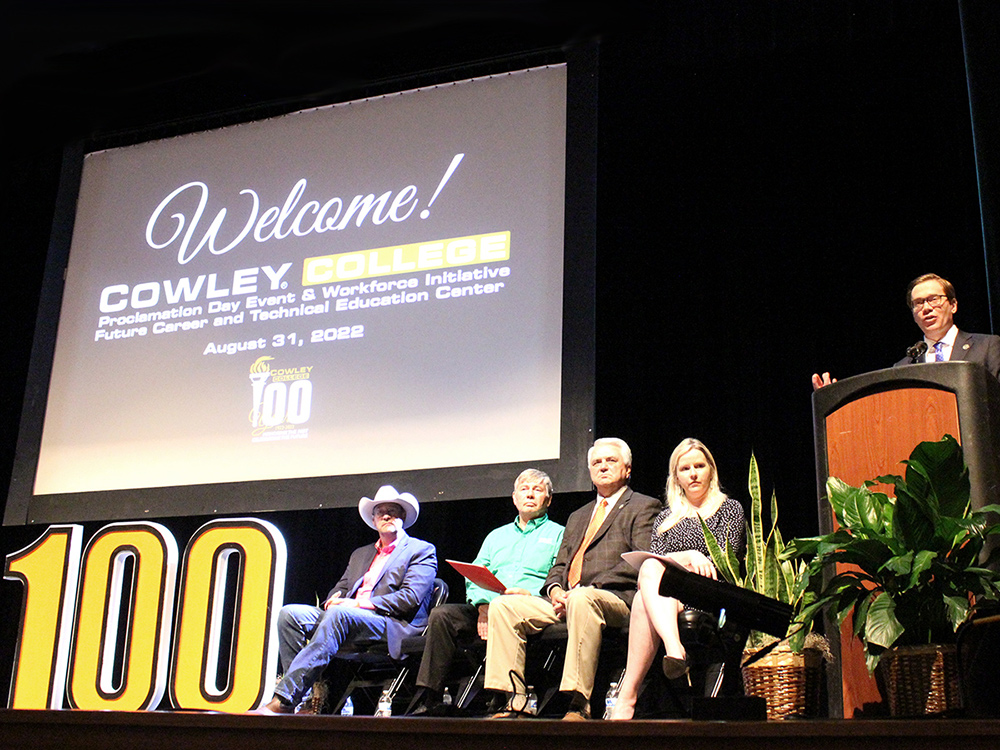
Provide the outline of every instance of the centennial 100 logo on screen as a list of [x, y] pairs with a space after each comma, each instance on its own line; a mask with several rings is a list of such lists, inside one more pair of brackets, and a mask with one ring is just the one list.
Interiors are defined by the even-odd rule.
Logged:
[[250, 368], [249, 378], [251, 386], [252, 407], [249, 414], [252, 442], [260, 442], [278, 440], [303, 439], [308, 438], [308, 427], [304, 426], [310, 418], [313, 396], [312, 365], [272, 368], [271, 363], [276, 358], [264, 355], [258, 358]]

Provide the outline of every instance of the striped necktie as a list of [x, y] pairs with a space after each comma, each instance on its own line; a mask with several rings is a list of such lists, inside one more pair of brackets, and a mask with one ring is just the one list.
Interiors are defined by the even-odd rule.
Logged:
[[937, 341], [934, 345], [935, 356], [934, 361], [939, 362], [945, 361], [943, 353], [944, 343], [941, 341]]

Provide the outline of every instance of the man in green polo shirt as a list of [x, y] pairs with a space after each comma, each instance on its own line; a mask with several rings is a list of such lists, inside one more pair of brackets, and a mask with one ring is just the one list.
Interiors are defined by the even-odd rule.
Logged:
[[[484, 566], [509, 588], [503, 593], [512, 594], [538, 595], [557, 554], [565, 527], [550, 520], [547, 513], [553, 494], [552, 483], [548, 475], [538, 469], [526, 469], [516, 479], [512, 496], [518, 515], [513, 522], [494, 530], [486, 537], [474, 562]], [[424, 691], [423, 701], [414, 714], [424, 713], [440, 702], [444, 683], [460, 639], [486, 638], [489, 602], [499, 594], [482, 588], [471, 582], [466, 581], [466, 604], [445, 604], [431, 610], [426, 637], [426, 643], [416, 682]]]

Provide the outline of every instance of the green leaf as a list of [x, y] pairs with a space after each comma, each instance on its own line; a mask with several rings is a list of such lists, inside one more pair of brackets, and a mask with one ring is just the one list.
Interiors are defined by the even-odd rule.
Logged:
[[795, 590], [795, 584], [799, 574], [799, 571], [805, 569], [805, 564], [802, 560], [797, 566], [790, 561], [779, 561], [778, 566], [779, 571], [778, 596], [779, 600], [786, 603], [793, 604], [796, 602], [797, 598]]
[[939, 441], [928, 441], [918, 444], [907, 461], [906, 484], [911, 487], [913, 494], [933, 496], [940, 515], [956, 517], [964, 515], [968, 505], [970, 494], [970, 482], [961, 447], [953, 436], [947, 434]]
[[866, 640], [870, 643], [889, 649], [903, 633], [904, 629], [897, 619], [895, 614], [896, 604], [890, 596], [884, 592], [880, 592], [874, 598], [868, 610], [864, 632]]
[[780, 594], [778, 585], [780, 574], [780, 568], [772, 539], [768, 544], [765, 550], [764, 567], [762, 579], [765, 596], [780, 600]]
[[937, 526], [938, 514], [936, 508], [924, 498], [913, 496], [907, 487], [897, 485], [894, 524], [895, 530], [903, 544], [909, 549], [922, 549], [929, 546], [934, 538]]
[[851, 542], [854, 537], [845, 529], [840, 529], [830, 534], [806, 538], [795, 538], [789, 541], [782, 556], [786, 559], [827, 554], [831, 550]]
[[968, 619], [971, 609], [969, 600], [967, 596], [943, 596], [948, 619], [951, 624], [953, 629], [955, 630]]
[[876, 530], [881, 530], [879, 507], [880, 503], [873, 498], [873, 493], [866, 487], [852, 487], [836, 477], [830, 477], [827, 482], [827, 490], [830, 503], [836, 515], [839, 524], [843, 527], [853, 529], [865, 528]]
[[789, 559], [801, 557], [810, 557], [816, 554], [817, 549], [820, 543], [826, 537], [813, 537], [809, 538], [794, 538], [788, 542], [782, 555], [783, 559]]
[[856, 579], [852, 581], [844, 577], [838, 585], [835, 598], [831, 602], [840, 624], [850, 614], [856, 610], [870, 595], [869, 589]]
[[883, 568], [899, 575], [909, 575], [913, 567], [913, 560], [914, 554], [912, 551], [900, 556], [892, 557], [884, 564]]
[[878, 663], [882, 655], [882, 652], [875, 652], [865, 643], [866, 649], [865, 647], [866, 666], [870, 674], [873, 674]]
[[909, 579], [908, 588], [916, 587], [923, 573], [931, 569], [932, 565], [937, 558], [937, 553], [929, 550], [922, 550], [913, 555], [913, 562]]
[[745, 583], [739, 578], [738, 571], [738, 566], [734, 571], [730, 564], [729, 556], [723, 552], [716, 538], [700, 515], [698, 515], [707, 549], [713, 564], [727, 582], [739, 585]]
[[732, 581], [737, 582], [741, 585], [745, 586], [745, 582], [740, 580], [740, 561], [735, 550], [730, 544], [727, 538], [726, 545], [726, 557], [725, 561], [726, 569], [726, 575], [731, 577]]
[[836, 553], [828, 553], [827, 557], [832, 560], [859, 565], [862, 569], [870, 575], [874, 575], [884, 566], [887, 561], [895, 556], [892, 548], [882, 539], [856, 539], [848, 544], [841, 544]]
[[804, 622], [808, 622], [814, 620], [829, 603], [829, 599], [822, 598], [802, 607], [798, 619]]
[[861, 635], [867, 620], [868, 613], [873, 599], [871, 596], [866, 596], [855, 605], [854, 614], [854, 622], [853, 633], [856, 637]]
[[751, 501], [747, 560], [748, 578], [753, 581], [763, 575], [764, 569], [764, 545], [759, 470], [755, 456], [752, 452], [750, 463], [748, 482], [748, 489]]
[[884, 475], [876, 477], [876, 482], [887, 485], [895, 485], [899, 484], [903, 482], [903, 477], [899, 475]]
[[780, 532], [777, 525], [778, 521], [778, 509], [776, 496], [776, 492], [772, 490], [772, 495], [770, 505], [770, 511], [771, 529], [769, 535], [769, 541], [771, 537], [776, 537], [777, 549], [780, 551], [783, 547]]
[[788, 639], [788, 643], [789, 647], [793, 652], [797, 653], [801, 652], [805, 645], [805, 641], [811, 630], [811, 623], [803, 623], [796, 620], [791, 623], [790, 628], [796, 628]]
[[960, 518], [940, 517], [937, 521], [934, 548], [943, 551], [962, 546], [973, 539], [985, 538], [985, 527], [976, 521], [980, 520], [973, 517]]

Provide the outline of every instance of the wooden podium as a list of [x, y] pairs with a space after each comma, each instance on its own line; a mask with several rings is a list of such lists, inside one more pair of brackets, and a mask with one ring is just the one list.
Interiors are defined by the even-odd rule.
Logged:
[[[958, 361], [912, 365], [881, 370], [849, 378], [813, 392], [814, 435], [819, 503], [819, 526], [822, 534], [834, 531], [833, 513], [826, 498], [826, 478], [833, 475], [854, 486], [884, 474], [905, 474], [904, 461], [920, 441], [937, 440], [951, 433], [962, 444], [965, 460], [969, 467], [973, 508], [1000, 501], [1000, 383], [979, 364]], [[836, 662], [827, 670], [831, 717], [852, 717], [882, 701], [873, 677], [868, 674], [860, 642], [851, 633], [850, 620], [846, 620], [837, 638], [836, 623], [827, 619], [827, 630]]]

